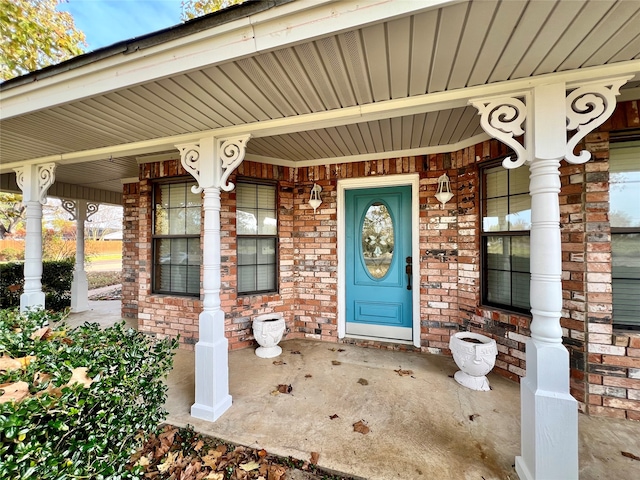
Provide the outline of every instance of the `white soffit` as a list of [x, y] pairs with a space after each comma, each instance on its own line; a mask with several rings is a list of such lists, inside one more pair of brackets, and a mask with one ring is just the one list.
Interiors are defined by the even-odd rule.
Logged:
[[[562, 0], [557, 2], [523, 1], [440, 2], [436, 1], [320, 2], [301, 0], [166, 44], [88, 65], [38, 82], [2, 92], [2, 118], [0, 133], [2, 172], [21, 164], [51, 161], [68, 164], [156, 153], [174, 149], [174, 144], [193, 142], [205, 135], [229, 136], [252, 132], [247, 158], [297, 165], [381, 157], [394, 153], [448, 151], [480, 138], [478, 115], [466, 102], [471, 97], [500, 95], [550, 81], [564, 81], [570, 84], [612, 76], [636, 75], [629, 91], [622, 90], [624, 99], [637, 99], [640, 65], [640, 2]], [[230, 42], [245, 27], [257, 38], [252, 54], [218, 41]], [[163, 65], [152, 63], [170, 52], [183, 55]], [[5, 108], [27, 109], [13, 118], [5, 118]], [[42, 98], [40, 94], [59, 91], [66, 97]], [[112, 75], [133, 84], [119, 88]], [[29, 113], [41, 100], [46, 109]], [[136, 67], [142, 76], [133, 82]]]

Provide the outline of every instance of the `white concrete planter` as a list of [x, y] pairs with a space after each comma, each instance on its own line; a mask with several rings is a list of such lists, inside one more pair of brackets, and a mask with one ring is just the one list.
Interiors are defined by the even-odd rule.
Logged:
[[253, 329], [254, 337], [260, 346], [256, 350], [256, 356], [263, 358], [272, 358], [280, 355], [282, 351], [281, 347], [277, 345], [281, 340], [285, 330], [285, 321], [282, 315], [277, 312], [272, 314], [267, 314], [256, 317], [253, 321]]
[[495, 340], [480, 334], [469, 332], [460, 332], [453, 335], [450, 339], [449, 347], [453, 355], [455, 361], [460, 370], [454, 374], [455, 380], [460, 384], [474, 390], [487, 391], [491, 389], [485, 375], [489, 373], [494, 366], [496, 357], [498, 352]]

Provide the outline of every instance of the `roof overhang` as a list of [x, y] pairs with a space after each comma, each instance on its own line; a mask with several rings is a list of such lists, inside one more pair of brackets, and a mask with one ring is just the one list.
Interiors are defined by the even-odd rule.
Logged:
[[295, 167], [453, 151], [486, 140], [476, 110], [467, 103], [471, 98], [517, 94], [534, 86], [552, 82], [565, 82], [568, 89], [603, 78], [629, 77], [620, 100], [640, 99], [640, 4], [633, 2], [493, 2], [384, 0], [378, 2], [297, 0], [292, 2], [276, 1], [264, 9], [248, 4], [195, 21], [212, 23], [207, 29], [187, 24], [89, 54], [78, 64], [55, 66], [0, 85], [2, 174], [29, 163], [57, 162], [57, 177], [61, 182], [108, 191], [121, 192], [121, 179], [137, 176], [140, 157], [170, 152], [177, 158], [176, 144], [195, 142], [205, 136], [225, 137], [251, 133], [246, 159]]

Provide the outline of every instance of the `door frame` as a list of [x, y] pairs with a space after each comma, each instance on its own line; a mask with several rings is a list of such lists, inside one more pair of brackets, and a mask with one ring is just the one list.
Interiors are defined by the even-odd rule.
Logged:
[[[345, 217], [345, 191], [353, 189], [386, 187], [393, 186], [411, 186], [411, 254], [413, 259], [412, 288], [412, 342], [407, 342], [395, 340], [388, 340], [394, 343], [411, 343], [416, 347], [420, 347], [420, 272], [419, 249], [419, 174], [402, 174], [351, 179], [344, 179], [338, 180], [337, 191], [337, 238], [338, 272], [337, 284], [338, 292], [338, 339], [346, 338], [346, 279], [345, 236], [346, 232]], [[368, 338], [361, 336], [355, 336], [349, 335], [349, 337], [360, 338]], [[379, 338], [369, 337], [373, 340], [380, 340]]]

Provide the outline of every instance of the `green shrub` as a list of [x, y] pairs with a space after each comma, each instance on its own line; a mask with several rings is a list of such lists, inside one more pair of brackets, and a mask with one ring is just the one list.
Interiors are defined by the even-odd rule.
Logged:
[[[50, 310], [59, 311], [71, 305], [71, 286], [73, 278], [74, 258], [60, 261], [47, 261], [43, 262], [42, 284], [45, 295], [45, 307]], [[19, 306], [24, 284], [24, 263], [9, 263], [0, 265], [0, 308], [7, 308]]]
[[0, 261], [15, 261], [24, 260], [24, 250], [18, 249], [11, 247], [7, 247], [0, 251]]
[[[41, 479], [104, 479], [139, 478], [140, 470], [126, 470], [128, 459], [142, 443], [147, 434], [156, 433], [166, 414], [162, 407], [166, 399], [167, 387], [163, 381], [173, 364], [172, 350], [177, 347], [177, 340], [155, 340], [122, 324], [102, 330], [95, 324], [87, 324], [66, 332], [64, 324], [55, 326], [41, 339], [32, 339], [33, 332], [48, 321], [51, 326], [64, 316], [41, 311], [32, 311], [21, 315], [15, 309], [0, 311], [0, 354], [15, 358], [36, 356], [24, 367], [0, 373], [0, 384], [22, 381], [29, 385], [28, 397], [19, 401], [0, 402], [0, 478]], [[86, 387], [79, 383], [68, 385], [73, 371], [79, 367], [87, 367], [86, 376], [93, 381]]]

